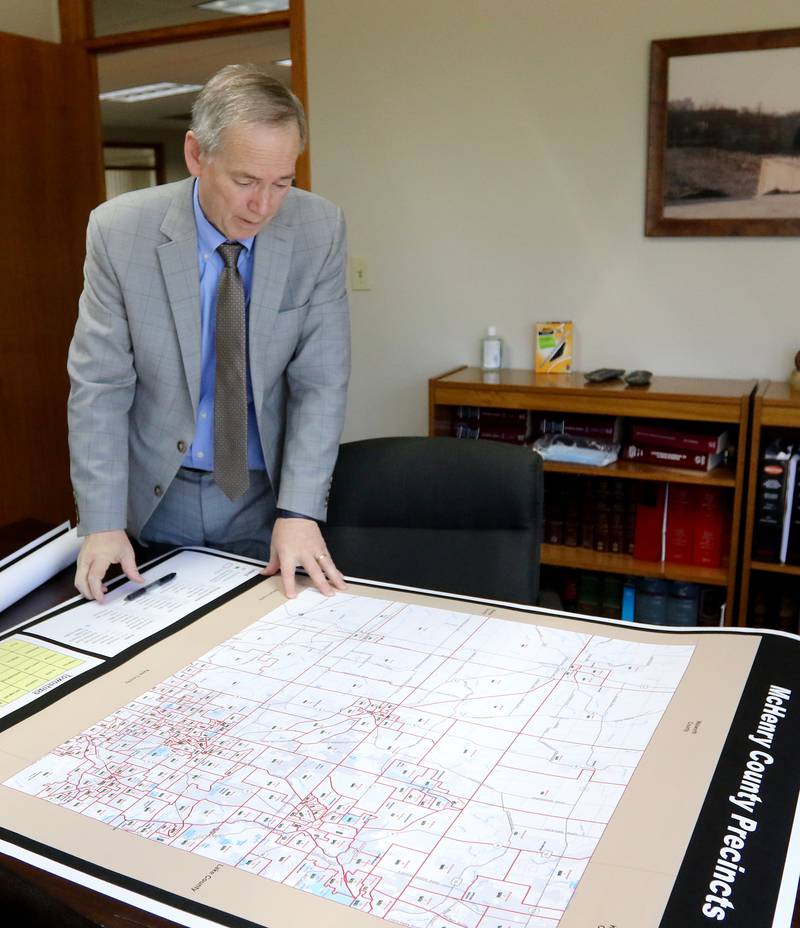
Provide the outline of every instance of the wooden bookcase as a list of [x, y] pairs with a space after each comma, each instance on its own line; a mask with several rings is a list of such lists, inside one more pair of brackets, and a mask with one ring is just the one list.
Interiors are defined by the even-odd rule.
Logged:
[[708, 473], [623, 461], [601, 468], [545, 462], [545, 472], [722, 487], [731, 490], [731, 542], [727, 566], [720, 568], [638, 560], [628, 555], [546, 544], [542, 546], [542, 564], [593, 571], [677, 580], [725, 588], [727, 622], [735, 621], [737, 573], [746, 473], [744, 452], [748, 434], [750, 402], [758, 381], [667, 377], [654, 377], [649, 387], [628, 387], [620, 381], [601, 384], [588, 384], [581, 373], [539, 374], [529, 370], [505, 369], [498, 372], [484, 372], [477, 368], [461, 367], [429, 380], [429, 435], [449, 435], [455, 406], [469, 406], [532, 410], [540, 412], [614, 416], [726, 424], [732, 427], [737, 450], [734, 467], [718, 468]]
[[752, 559], [752, 548], [758, 498], [758, 484], [761, 455], [764, 447], [773, 439], [780, 435], [800, 440], [800, 392], [791, 390], [788, 383], [763, 381], [759, 385], [754, 398], [751, 427], [747, 506], [741, 556], [741, 580], [738, 621], [740, 625], [748, 625], [748, 610], [753, 574], [795, 579], [797, 583], [797, 594], [800, 595], [800, 566], [761, 561]]

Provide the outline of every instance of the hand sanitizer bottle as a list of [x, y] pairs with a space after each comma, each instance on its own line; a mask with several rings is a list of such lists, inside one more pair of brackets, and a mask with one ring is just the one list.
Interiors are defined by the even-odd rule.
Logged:
[[502, 339], [497, 334], [495, 326], [489, 326], [486, 334], [481, 341], [481, 368], [486, 371], [493, 370], [498, 370], [502, 368], [503, 343]]

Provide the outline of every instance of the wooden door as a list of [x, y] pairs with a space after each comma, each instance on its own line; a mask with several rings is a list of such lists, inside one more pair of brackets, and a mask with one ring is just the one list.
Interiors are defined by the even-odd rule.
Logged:
[[66, 409], [68, 386], [66, 355], [77, 313], [77, 302], [81, 290], [86, 226], [89, 210], [101, 200], [103, 187], [99, 117], [94, 62], [84, 49], [0, 33], [0, 348], [0, 525], [26, 518], [55, 523], [74, 516], [68, 464]]

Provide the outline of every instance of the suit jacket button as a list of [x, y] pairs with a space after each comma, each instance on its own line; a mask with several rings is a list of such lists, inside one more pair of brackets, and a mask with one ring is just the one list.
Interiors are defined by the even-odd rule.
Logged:
[[177, 443], [177, 448], [181, 453], [185, 453], [187, 449], [187, 445], [185, 441], [181, 440], [180, 439]]
[[157, 497], [161, 497], [163, 494], [163, 490], [161, 486], [157, 484], [154, 488], [154, 493]]

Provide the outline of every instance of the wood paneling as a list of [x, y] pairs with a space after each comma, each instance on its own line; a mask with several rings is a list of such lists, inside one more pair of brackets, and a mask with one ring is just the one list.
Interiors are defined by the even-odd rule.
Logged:
[[68, 387], [65, 356], [77, 313], [85, 245], [85, 229], [89, 211], [101, 199], [102, 179], [99, 115], [92, 63], [87, 53], [76, 45], [61, 45], [0, 33], [0, 148], [3, 153], [0, 175], [0, 466], [0, 525], [29, 517], [52, 523], [74, 516], [68, 469], [66, 410]]

